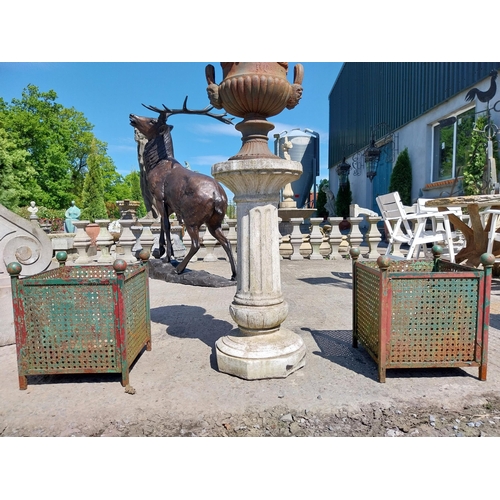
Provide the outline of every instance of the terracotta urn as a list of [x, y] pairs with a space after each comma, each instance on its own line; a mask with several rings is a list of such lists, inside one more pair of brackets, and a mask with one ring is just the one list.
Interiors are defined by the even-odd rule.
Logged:
[[294, 69], [294, 83], [290, 84], [287, 79], [288, 63], [284, 62], [222, 62], [221, 66], [223, 71], [223, 80], [218, 86], [215, 82], [215, 68], [211, 65], [206, 65], [207, 92], [211, 104], [218, 109], [225, 109], [228, 113], [244, 119], [234, 127], [242, 133], [242, 147], [238, 153], [229, 159], [234, 160], [262, 158], [279, 158], [268, 149], [268, 139], [267, 135], [275, 126], [266, 119], [281, 113], [285, 108], [293, 109], [298, 103], [302, 96], [303, 65], [297, 64]]
[[91, 240], [91, 241], [90, 245], [95, 247], [97, 238], [100, 232], [100, 228], [98, 223], [89, 223], [85, 228], [85, 232], [87, 233]]

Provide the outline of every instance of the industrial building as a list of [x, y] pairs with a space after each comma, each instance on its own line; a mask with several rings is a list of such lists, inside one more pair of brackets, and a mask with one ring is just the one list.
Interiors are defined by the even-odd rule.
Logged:
[[[301, 162], [303, 171], [301, 176], [291, 184], [297, 206], [297, 208], [307, 208], [314, 207], [314, 201], [316, 198], [316, 179], [319, 174], [320, 167], [319, 150], [319, 133], [307, 128], [305, 130], [295, 129], [288, 131], [284, 131], [279, 134], [274, 135], [274, 153], [281, 158], [286, 158], [288, 154], [290, 160]], [[315, 191], [311, 197], [311, 190]]]
[[[496, 80], [500, 62], [352, 62], [344, 64], [329, 95], [329, 176], [330, 188], [336, 195], [341, 181], [348, 177], [354, 203], [378, 212], [376, 196], [388, 193], [391, 173], [399, 153], [407, 147], [412, 167], [412, 201], [420, 197], [431, 198], [461, 194], [461, 176], [466, 157], [463, 153], [470, 138], [477, 116], [489, 113], [491, 126], [483, 133], [493, 135], [498, 142], [498, 128], [500, 124], [500, 91]], [[378, 164], [374, 166], [367, 156], [373, 149], [378, 157]]]

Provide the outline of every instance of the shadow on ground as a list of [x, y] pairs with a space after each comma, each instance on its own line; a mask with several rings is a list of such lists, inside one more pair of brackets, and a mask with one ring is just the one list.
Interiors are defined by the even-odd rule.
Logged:
[[[68, 384], [97, 383], [121, 383], [122, 379], [121, 373], [81, 373], [75, 374], [57, 373], [59, 374], [41, 375], [28, 375], [28, 389], [30, 385], [63, 384]], [[147, 347], [144, 347], [129, 368], [130, 377], [133, 377], [133, 368], [145, 353]]]
[[[310, 333], [320, 350], [312, 353], [350, 370], [371, 380], [378, 381], [378, 371], [376, 363], [365, 349], [360, 344], [357, 349], [352, 346], [352, 330], [313, 330], [306, 328], [301, 329]], [[387, 370], [386, 378], [407, 378], [462, 377], [468, 377], [477, 378], [477, 377], [464, 371], [460, 368], [418, 368], [404, 369], [391, 369]]]
[[167, 335], [181, 339], [199, 339], [212, 349], [212, 353], [210, 357], [210, 363], [212, 368], [218, 371], [217, 366], [215, 352], [215, 343], [220, 337], [237, 333], [238, 330], [230, 323], [226, 321], [216, 319], [212, 316], [206, 313], [206, 309], [198, 306], [178, 305], [172, 305], [151, 309], [151, 321], [162, 324], [167, 327], [165, 331]]
[[311, 285], [331, 285], [337, 287], [348, 289], [352, 289], [352, 274], [343, 272], [332, 272], [331, 274], [332, 276], [315, 277], [309, 278], [299, 278], [298, 280]]

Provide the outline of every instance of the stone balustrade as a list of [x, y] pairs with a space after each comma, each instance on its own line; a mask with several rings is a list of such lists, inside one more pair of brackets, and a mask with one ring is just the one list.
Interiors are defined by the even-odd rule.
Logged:
[[[354, 247], [362, 248], [367, 247], [364, 258], [375, 259], [382, 253], [378, 249], [381, 239], [381, 234], [378, 226], [382, 218], [369, 210], [353, 205], [346, 229], [344, 219], [339, 217], [330, 217], [326, 220], [311, 217], [310, 219], [296, 218], [290, 219], [290, 234], [280, 235], [279, 245], [281, 258], [285, 260], [331, 260], [348, 258], [349, 248]], [[101, 231], [98, 241], [98, 246], [101, 251], [96, 255], [89, 255], [89, 238], [84, 229], [90, 221], [77, 221], [75, 234], [64, 233], [64, 243], [73, 253], [67, 264], [87, 265], [108, 264], [118, 256], [130, 262], [135, 262], [139, 251], [144, 248], [152, 254], [159, 244], [160, 223], [153, 219], [140, 219], [127, 217], [118, 221], [121, 225], [121, 233], [116, 245], [106, 226], [109, 221], [100, 221]], [[202, 227], [200, 233], [201, 248], [191, 261], [210, 262], [227, 259], [218, 242]], [[182, 259], [189, 250], [191, 243], [189, 235], [176, 220], [171, 220], [171, 232], [174, 254], [177, 259]], [[233, 253], [237, 259], [237, 219], [228, 219], [223, 226], [223, 231], [231, 244]], [[56, 250], [53, 241], [60, 241], [51, 237], [54, 253]]]

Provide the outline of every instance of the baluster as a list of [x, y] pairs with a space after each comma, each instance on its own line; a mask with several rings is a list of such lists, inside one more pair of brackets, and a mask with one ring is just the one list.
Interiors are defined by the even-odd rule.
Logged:
[[88, 255], [88, 250], [90, 246], [91, 239], [87, 233], [86, 234], [85, 227], [91, 222], [88, 220], [76, 220], [72, 223], [77, 229], [76, 233], [74, 238], [73, 245], [76, 249], [78, 253], [78, 257], [74, 263], [78, 265], [84, 265], [90, 263], [90, 259]]
[[351, 229], [348, 237], [348, 241], [351, 248], [359, 248], [363, 240], [363, 235], [360, 230], [359, 225], [363, 220], [363, 217], [349, 217], [349, 221], [351, 225]]
[[293, 249], [293, 253], [290, 257], [290, 260], [303, 260], [303, 256], [300, 253], [300, 248], [303, 242], [303, 236], [300, 229], [300, 226], [303, 222], [303, 218], [291, 218], [290, 221], [292, 225], [292, 232], [290, 236], [290, 243]]
[[377, 259], [380, 255], [377, 249], [378, 245], [381, 241], [381, 235], [377, 224], [381, 221], [381, 217], [377, 216], [366, 216], [366, 219], [369, 225], [369, 228], [366, 237], [368, 244], [369, 251], [367, 257], [369, 259]]
[[342, 256], [339, 252], [339, 246], [342, 240], [342, 234], [340, 230], [339, 225], [343, 219], [342, 217], [329, 217], [328, 219], [330, 223], [331, 229], [329, 237], [329, 241], [331, 248], [330, 256], [330, 260], [337, 260], [342, 258]]
[[100, 229], [98, 235], [96, 239], [96, 247], [100, 250], [100, 254], [97, 260], [98, 263], [104, 263], [102, 264], [112, 263], [114, 260], [110, 253], [111, 246], [113, 245], [113, 238], [111, 234], [108, 229], [110, 221], [109, 219], [96, 219], [96, 223], [98, 224]]

